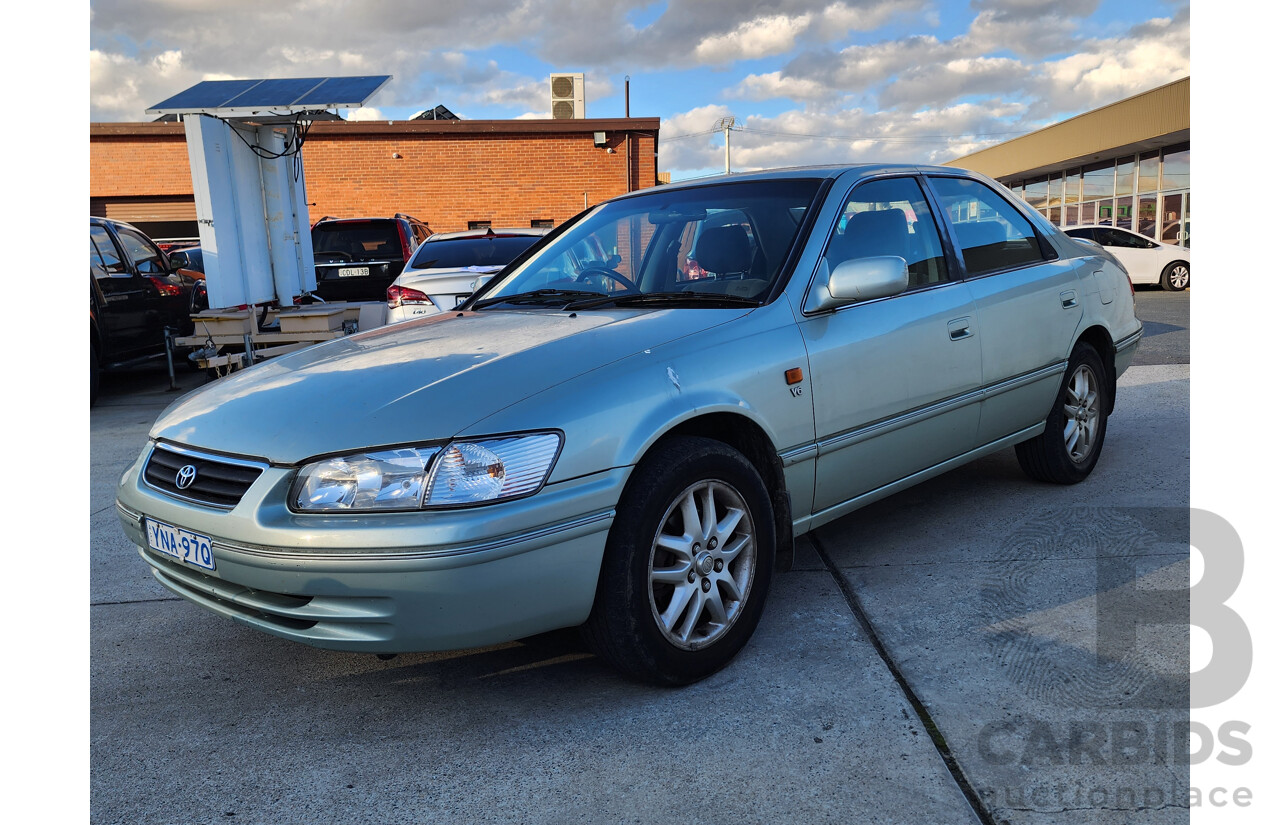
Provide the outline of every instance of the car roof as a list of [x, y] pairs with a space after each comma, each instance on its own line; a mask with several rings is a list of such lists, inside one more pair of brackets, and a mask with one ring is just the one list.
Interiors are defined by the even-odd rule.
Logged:
[[[696, 178], [660, 185], [657, 189], [677, 189], [694, 188], [718, 183], [806, 178], [819, 179], [835, 179], [847, 172], [859, 170], [877, 173], [895, 171], [957, 175], [986, 178], [964, 168], [902, 163], [859, 163], [855, 164], [839, 164], [796, 166]], [[613, 200], [653, 193], [656, 189], [651, 187], [630, 192]]]
[[352, 222], [396, 221], [401, 219], [405, 219], [415, 222], [422, 223], [414, 219], [408, 218], [405, 216], [372, 216], [370, 217], [348, 217], [344, 218], [324, 217], [317, 221], [315, 225]]
[[486, 237], [490, 235], [497, 237], [527, 236], [532, 237], [539, 237], [548, 233], [551, 229], [545, 228], [514, 227], [510, 228], [474, 229], [449, 232], [437, 232], [430, 236], [425, 242], [465, 238], [471, 238]]

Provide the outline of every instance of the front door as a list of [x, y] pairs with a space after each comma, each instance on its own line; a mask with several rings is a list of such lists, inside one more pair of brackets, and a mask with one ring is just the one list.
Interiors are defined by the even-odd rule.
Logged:
[[978, 392], [981, 376], [979, 339], [975, 308], [967, 287], [948, 266], [935, 220], [916, 177], [895, 177], [869, 180], [856, 186], [848, 197], [842, 219], [827, 245], [822, 265], [829, 270], [848, 259], [894, 255], [906, 260], [910, 276], [908, 291], [895, 296], [847, 305], [832, 311], [806, 315], [801, 325], [808, 349], [818, 448], [814, 509], [818, 513], [964, 453], [973, 447], [979, 413]]

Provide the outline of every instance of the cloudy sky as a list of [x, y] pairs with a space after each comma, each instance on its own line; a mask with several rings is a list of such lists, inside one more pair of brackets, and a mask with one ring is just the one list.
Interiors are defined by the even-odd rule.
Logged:
[[1189, 4], [1184, 0], [620, 0], [166, 0], [92, 0], [90, 23], [90, 121], [149, 121], [144, 109], [204, 79], [389, 74], [395, 78], [353, 117], [401, 120], [441, 103], [465, 119], [549, 116], [549, 73], [585, 72], [588, 117], [622, 117], [624, 78], [630, 76], [631, 115], [662, 118], [660, 168], [678, 180], [723, 170], [723, 138], [713, 127], [730, 114], [740, 128], [731, 137], [734, 169], [864, 160], [943, 161], [1190, 74]]

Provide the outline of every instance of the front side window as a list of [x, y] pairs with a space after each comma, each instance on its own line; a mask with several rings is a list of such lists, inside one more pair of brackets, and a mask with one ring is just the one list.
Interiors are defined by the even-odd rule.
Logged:
[[978, 275], [1037, 262], [1044, 259], [1037, 237], [1029, 221], [1018, 212], [1015, 207], [985, 184], [969, 179], [933, 177], [930, 181], [947, 216], [952, 224], [967, 271], [971, 275]]
[[127, 229], [119, 228], [117, 232], [126, 254], [141, 274], [148, 275], [166, 274], [163, 257], [159, 250], [142, 235]]
[[686, 189], [660, 189], [604, 204], [588, 213], [533, 256], [486, 289], [475, 304], [480, 308], [503, 303], [502, 297], [514, 297], [516, 303], [558, 303], [597, 295], [619, 305], [664, 302], [674, 305], [717, 302], [742, 304], [764, 300], [779, 277], [821, 183], [816, 179], [733, 182]]
[[909, 275], [908, 289], [946, 281], [948, 274], [938, 229], [918, 182], [912, 178], [893, 178], [868, 182], [856, 187], [845, 206], [842, 217], [826, 251], [827, 266], [833, 268], [844, 261], [859, 258], [890, 256], [903, 258], [907, 263]]
[[1105, 246], [1124, 248], [1149, 248], [1154, 245], [1144, 238], [1119, 229], [1101, 229], [1098, 234], [1100, 243]]

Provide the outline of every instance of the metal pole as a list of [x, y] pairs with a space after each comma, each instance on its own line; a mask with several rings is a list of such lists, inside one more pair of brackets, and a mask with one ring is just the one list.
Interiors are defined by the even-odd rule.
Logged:
[[169, 390], [177, 390], [175, 372], [173, 358], [173, 342], [170, 327], [166, 326], [164, 330], [166, 355], [169, 378]]
[[624, 94], [625, 106], [624, 115], [626, 118], [630, 118], [629, 109], [629, 74], [624, 79]]
[[730, 128], [727, 122], [724, 127], [725, 153], [725, 174], [731, 174], [730, 153]]

